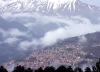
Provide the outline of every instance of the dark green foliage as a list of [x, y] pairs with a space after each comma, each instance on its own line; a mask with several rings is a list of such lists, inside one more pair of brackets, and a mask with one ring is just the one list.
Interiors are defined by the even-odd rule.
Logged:
[[50, 68], [49, 66], [49, 72], [55, 72], [55, 68], [51, 66]]
[[83, 70], [81, 68], [77, 67], [74, 69], [74, 72], [83, 72]]
[[[15, 67], [13, 71], [12, 72], [100, 72], [100, 61], [99, 59], [96, 63], [96, 66], [92, 66], [92, 70], [88, 67], [86, 67], [84, 71], [79, 67], [77, 67], [73, 70], [74, 69], [70, 66], [67, 67], [63, 65], [58, 67], [56, 70], [55, 68], [51, 66], [49, 68], [49, 66], [45, 68], [44, 69], [40, 67], [40, 68], [34, 70], [34, 71], [30, 68], [27, 68], [27, 69], [23, 66], [19, 66]], [[0, 72], [9, 72], [2, 66], [0, 66]]]
[[12, 72], [25, 72], [25, 70], [24, 66], [17, 66], [17, 68], [16, 66]]
[[30, 68], [29, 68], [24, 71], [26, 72], [32, 72], [34, 71]]
[[9, 72], [2, 66], [0, 66], [0, 72]]
[[99, 72], [100, 72], [100, 58], [96, 63], [96, 67], [98, 71]]
[[36, 69], [34, 72], [38, 72]]
[[55, 72], [55, 68], [51, 66], [52, 67], [46, 67], [43, 72]]
[[40, 68], [38, 68], [36, 72], [43, 72], [43, 70], [40, 66]]
[[92, 66], [93, 72], [98, 72], [97, 68], [94, 66]]
[[100, 59], [96, 62], [96, 66], [92, 66], [93, 72], [100, 72]]
[[63, 66], [61, 66], [58, 68], [57, 68], [56, 72], [67, 72], [67, 68], [66, 67], [62, 65]]
[[91, 72], [91, 69], [88, 67], [86, 67], [85, 70], [85, 72]]
[[73, 72], [73, 68], [70, 66], [67, 67], [67, 72]]

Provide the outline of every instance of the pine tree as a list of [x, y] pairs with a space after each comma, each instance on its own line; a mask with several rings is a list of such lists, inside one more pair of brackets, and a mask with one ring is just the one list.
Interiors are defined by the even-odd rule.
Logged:
[[52, 66], [50, 67], [49, 68], [49, 72], [55, 72], [55, 68]]
[[38, 72], [35, 68], [35, 71], [33, 72]]
[[66, 67], [62, 65], [63, 66], [58, 67], [56, 70], [56, 72], [67, 72], [67, 71]]
[[17, 66], [17, 68], [16, 66], [12, 72], [25, 72], [25, 70], [24, 66]]
[[37, 69], [37, 72], [43, 72], [43, 69], [41, 67]]
[[29, 68], [24, 71], [26, 72], [32, 72], [34, 71], [30, 68]]
[[88, 67], [86, 67], [85, 70], [85, 72], [92, 72], [90, 68]]
[[73, 72], [73, 68], [70, 66], [67, 67], [67, 72]]
[[92, 68], [93, 72], [98, 72], [97, 68], [94, 66], [92, 66]]
[[74, 69], [74, 72], [83, 72], [83, 70], [81, 68], [77, 67]]
[[96, 67], [98, 71], [99, 72], [100, 72], [100, 58], [96, 63]]
[[2, 66], [0, 66], [0, 72], [9, 72]]

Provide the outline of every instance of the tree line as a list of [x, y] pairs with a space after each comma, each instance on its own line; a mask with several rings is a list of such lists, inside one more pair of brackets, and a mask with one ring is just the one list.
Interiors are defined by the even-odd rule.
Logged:
[[[67, 67], [63, 65], [59, 66], [56, 70], [53, 66], [48, 67], [50, 66], [44, 68], [44, 69], [41, 67], [37, 69], [34, 70], [30, 68], [26, 68], [23, 66], [16, 66], [12, 72], [100, 72], [100, 58], [96, 63], [96, 65], [94, 66], [91, 67], [93, 68], [86, 67], [83, 71], [82, 68], [78, 67], [74, 68], [74, 69], [70, 66]], [[0, 72], [9, 72], [6, 70], [7, 69], [2, 66], [0, 66]]]

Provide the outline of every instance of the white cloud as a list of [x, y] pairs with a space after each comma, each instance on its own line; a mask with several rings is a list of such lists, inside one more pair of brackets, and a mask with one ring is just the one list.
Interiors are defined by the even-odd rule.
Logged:
[[86, 42], [87, 40], [87, 38], [86, 37], [82, 35], [83, 36], [79, 36], [79, 43]]
[[[57, 30], [47, 32], [43, 38], [41, 38], [41, 41], [44, 46], [49, 46], [55, 44], [59, 39], [62, 40], [72, 37], [83, 35], [90, 33], [92, 33], [100, 31], [100, 27], [99, 29], [100, 25], [100, 24], [92, 24], [88, 19], [80, 17], [82, 18], [79, 20], [83, 20], [81, 22], [77, 24], [78, 21], [76, 21], [76, 22], [72, 20], [72, 23], [70, 22], [67, 27], [66, 25], [63, 29], [62, 27], [57, 29]], [[71, 21], [70, 19], [69, 21]]]
[[[69, 24], [68, 26], [62, 27], [59, 28], [55, 30], [49, 31], [46, 33], [45, 32], [45, 36], [37, 40], [28, 41], [24, 41], [20, 43], [20, 48], [24, 49], [22, 50], [27, 50], [28, 48], [33, 46], [36, 45], [50, 46], [54, 44], [59, 40], [63, 40], [71, 37], [79, 36], [84, 35], [90, 33], [92, 33], [100, 31], [100, 27], [99, 29], [100, 25], [97, 25], [93, 24], [95, 25], [91, 24], [90, 20], [89, 23], [87, 19], [86, 22], [78, 24]], [[80, 38], [80, 42], [86, 41], [86, 38], [83, 36]], [[84, 18], [83, 20], [85, 21]]]
[[[26, 48], [30, 47], [35, 44], [35, 45], [39, 45], [48, 46], [55, 44], [59, 39], [62, 40], [72, 37], [83, 35], [90, 33], [92, 33], [100, 31], [100, 24], [92, 24], [89, 19], [88, 19], [84, 17], [78, 16], [66, 17], [68, 16], [64, 17], [59, 15], [55, 16], [49, 16], [38, 13], [20, 13], [16, 14], [11, 14], [13, 15], [9, 17], [11, 18], [22, 17], [33, 18], [37, 19], [36, 20], [36, 24], [39, 22], [39, 23], [44, 24], [48, 24], [52, 23], [57, 24], [62, 24], [62, 23], [66, 25], [64, 27], [60, 27], [57, 29], [50, 31], [49, 30], [46, 34], [45, 32], [45, 36], [39, 39], [34, 41], [35, 40], [29, 41], [26, 40], [22, 42], [21, 41], [19, 45], [21, 49], [22, 48], [28, 49]], [[9, 31], [9, 34], [12, 36], [16, 36], [14, 37], [19, 36], [24, 36], [27, 34], [24, 32], [22, 32], [16, 29], [13, 29]], [[29, 27], [33, 26], [33, 24], [35, 24], [35, 23], [34, 23], [28, 23], [24, 26]], [[4, 34], [5, 35], [6, 35], [5, 31]], [[0, 32], [3, 33], [3, 32], [4, 31]], [[9, 16], [9, 14], [7, 15]], [[3, 14], [2, 16], [4, 16]]]
[[23, 32], [17, 29], [10, 29], [7, 31], [6, 31], [2, 29], [0, 29], [0, 32], [4, 41], [1, 43], [6, 43], [12, 45], [17, 42], [21, 40], [18, 38], [16, 38], [20, 36], [25, 37], [29, 37], [28, 33], [27, 32]]
[[11, 45], [16, 42], [20, 40], [19, 39], [15, 37], [11, 37], [13, 38], [8, 38], [3, 42], [6, 43], [11, 44]]
[[41, 38], [41, 41], [43, 45], [44, 45], [44, 44], [48, 46], [52, 45], [56, 43], [58, 39], [65, 39], [66, 37], [66, 29], [62, 28], [59, 28], [59, 29], [52, 31], [47, 32], [43, 38]]
[[26, 27], [30, 29], [31, 30], [32, 30], [35, 24], [33, 23], [28, 23], [24, 25]]
[[10, 29], [7, 31], [4, 30], [0, 28], [0, 32], [3, 36], [4, 37], [13, 36], [17, 36], [15, 37], [20, 36], [27, 36], [27, 32], [24, 32], [17, 29]]
[[4, 38], [5, 37], [7, 36], [7, 32], [4, 30], [0, 28], [0, 32]]
[[24, 41], [23, 41], [19, 43], [19, 48], [23, 50], [26, 50], [31, 47], [31, 48], [35, 49], [35, 46], [39, 45], [39, 44], [38, 40], [26, 41], [28, 40]]
[[9, 32], [10, 35], [13, 36], [27, 36], [26, 32], [19, 31], [18, 29], [10, 29]]
[[[61, 23], [65, 23], [66, 24], [71, 22], [73, 22], [68, 20], [72, 20], [68, 17], [64, 17], [59, 15], [55, 16], [51, 15], [53, 16], [49, 16], [38, 13], [34, 12], [35, 13], [16, 13], [18, 14], [6, 13], [2, 14], [1, 16], [6, 19], [6, 18], [13, 18], [11, 19], [18, 18], [22, 18], [20, 17], [29, 18], [35, 18], [37, 22], [42, 22], [42, 24], [47, 24], [52, 22], [53, 23], [57, 23], [55, 24]], [[9, 17], [9, 16], [10, 16], [11, 17]]]
[[13, 14], [9, 12], [4, 12], [6, 13], [1, 14], [1, 17], [5, 18], [3, 19], [8, 19], [12, 17]]

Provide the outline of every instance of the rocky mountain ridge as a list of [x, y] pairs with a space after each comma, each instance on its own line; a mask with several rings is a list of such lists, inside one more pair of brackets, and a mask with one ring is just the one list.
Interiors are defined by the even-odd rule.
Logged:
[[70, 15], [68, 16], [73, 15], [86, 15], [84, 16], [88, 15], [86, 14], [93, 15], [95, 14], [96, 16], [100, 15], [100, 7], [99, 7], [92, 5], [84, 3], [79, 0], [60, 0], [62, 1], [56, 0], [57, 1], [49, 0], [38, 0], [40, 1], [36, 0], [1, 0], [0, 3], [0, 13], [7, 12], [17, 13], [20, 12], [38, 12], [46, 14], [55, 14], [66, 15]]

